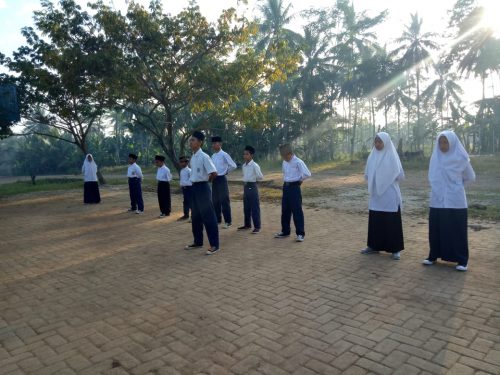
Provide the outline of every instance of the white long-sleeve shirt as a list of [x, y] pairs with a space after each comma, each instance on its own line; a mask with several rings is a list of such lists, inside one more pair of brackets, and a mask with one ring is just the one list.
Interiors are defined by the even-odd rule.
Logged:
[[463, 179], [457, 182], [451, 181], [447, 181], [443, 184], [440, 184], [440, 189], [437, 191], [431, 188], [430, 203], [430, 207], [435, 208], [448, 208], [461, 209], [469, 207], [468, 206], [465, 192], [464, 183], [474, 182], [476, 177], [474, 170], [469, 162], [463, 173]]
[[129, 178], [138, 178], [142, 179], [143, 177], [142, 171], [140, 167], [135, 163], [128, 165], [127, 176]]
[[170, 171], [168, 167], [165, 165], [162, 166], [158, 168], [156, 177], [157, 181], [159, 181], [168, 182], [172, 180], [172, 176]]
[[246, 182], [254, 182], [262, 180], [264, 176], [263, 175], [261, 171], [260, 166], [252, 160], [250, 162], [246, 163], [244, 163], [242, 167], [243, 175], [243, 181]]
[[98, 181], [97, 174], [97, 167], [94, 162], [94, 166], [90, 163], [85, 163], [82, 167], [82, 172], [84, 180], [84, 182], [91, 182]]
[[180, 186], [183, 187], [188, 186], [192, 186], [192, 183], [190, 179], [191, 171], [191, 169], [187, 166], [180, 170]]
[[230, 155], [221, 149], [221, 150], [212, 154], [211, 158], [216, 168], [218, 176], [224, 176], [232, 171], [237, 168], [236, 164], [230, 156]]
[[217, 171], [211, 158], [205, 153], [200, 149], [192, 155], [190, 162], [191, 172], [190, 179], [192, 183], [208, 181], [210, 174]]
[[[402, 197], [399, 185], [399, 181], [404, 180], [405, 176], [402, 170], [399, 175], [393, 183], [380, 195], [375, 194], [377, 190], [374, 185], [373, 194], [370, 194], [369, 203], [369, 210], [375, 211], [392, 212], [397, 212], [402, 205]], [[367, 179], [367, 175], [365, 175], [365, 179]]]
[[282, 164], [283, 178], [284, 182], [293, 182], [302, 181], [306, 179], [311, 177], [311, 173], [304, 162], [294, 154], [292, 158], [289, 162], [284, 160]]

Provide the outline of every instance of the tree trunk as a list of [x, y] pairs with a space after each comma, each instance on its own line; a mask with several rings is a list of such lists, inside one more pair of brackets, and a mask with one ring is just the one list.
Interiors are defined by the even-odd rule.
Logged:
[[354, 151], [356, 132], [357, 123], [358, 107], [358, 99], [355, 99], [354, 110], [354, 116], [351, 140], [350, 157], [351, 164], [354, 160]]

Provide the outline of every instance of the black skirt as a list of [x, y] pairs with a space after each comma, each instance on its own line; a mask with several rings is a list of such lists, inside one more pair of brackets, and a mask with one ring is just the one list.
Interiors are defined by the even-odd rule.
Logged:
[[368, 234], [367, 246], [376, 251], [385, 251], [391, 253], [395, 253], [404, 250], [404, 243], [402, 221], [400, 207], [397, 212], [369, 211]]
[[456, 262], [461, 265], [467, 265], [469, 252], [468, 245], [467, 220], [467, 209], [435, 208], [430, 208], [429, 217], [429, 240], [430, 250], [428, 259], [433, 261], [439, 258], [445, 261]]
[[101, 200], [100, 197], [98, 182], [96, 181], [87, 181], [85, 182], [84, 183], [84, 203], [87, 204], [100, 203]]

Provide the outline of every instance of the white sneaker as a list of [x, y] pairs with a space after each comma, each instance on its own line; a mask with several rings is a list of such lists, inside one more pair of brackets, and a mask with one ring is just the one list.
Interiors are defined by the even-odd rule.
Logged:
[[162, 213], [159, 215], [159, 218], [163, 218], [167, 216], [166, 215]]
[[395, 260], [400, 260], [401, 257], [400, 252], [395, 252], [397, 253], [393, 253], [391, 256], [392, 259]]
[[230, 228], [232, 224], [230, 223], [226, 223], [223, 225], [223, 229], [229, 229]]
[[422, 262], [423, 265], [433, 265], [435, 262], [428, 259], [424, 259]]
[[468, 270], [468, 266], [467, 265], [463, 266], [465, 265], [457, 265], [456, 268], [457, 271], [461, 271], [464, 272]]
[[369, 247], [365, 247], [367, 248], [361, 250], [360, 253], [363, 254], [371, 254], [378, 253], [380, 252]]
[[143, 211], [137, 210], [136, 209], [135, 214], [143, 214]]
[[302, 235], [297, 235], [296, 238], [296, 242], [303, 242], [304, 240], [304, 236]]

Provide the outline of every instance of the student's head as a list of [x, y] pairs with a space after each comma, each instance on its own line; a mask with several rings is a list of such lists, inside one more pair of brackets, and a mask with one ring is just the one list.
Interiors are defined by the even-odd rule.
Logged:
[[243, 159], [244, 157], [245, 162], [248, 162], [252, 160], [255, 153], [255, 149], [251, 146], [247, 145], [244, 150], [243, 155]]
[[179, 163], [181, 167], [181, 168], [185, 168], [189, 163], [189, 159], [185, 156], [181, 156], [179, 159]]
[[220, 151], [222, 147], [222, 138], [219, 136], [214, 136], [211, 138], [212, 148], [215, 152], [216, 152]]
[[202, 146], [205, 138], [204, 134], [200, 131], [194, 131], [192, 135], [189, 140], [189, 144], [192, 151], [195, 152], [199, 150]]
[[448, 138], [444, 135], [441, 135], [438, 140], [439, 148], [441, 152], [446, 153], [449, 151], [450, 146]]
[[292, 159], [293, 155], [293, 150], [290, 144], [284, 144], [279, 146], [279, 151], [281, 156], [283, 160], [288, 161], [289, 161]]
[[376, 150], [380, 151], [384, 149], [384, 143], [382, 139], [377, 135], [375, 138], [374, 142], [374, 146]]
[[156, 166], [158, 167], [162, 167], [164, 165], [165, 157], [161, 155], [156, 155], [154, 161]]
[[137, 156], [136, 154], [130, 153], [128, 156], [128, 163], [131, 164], [135, 163], [136, 162], [138, 157]]
[[87, 160], [90, 162], [94, 161], [93, 160], [93, 158], [91, 154], [88, 154], [87, 156]]

